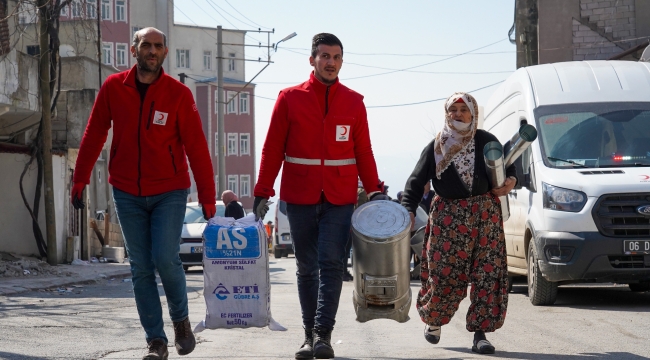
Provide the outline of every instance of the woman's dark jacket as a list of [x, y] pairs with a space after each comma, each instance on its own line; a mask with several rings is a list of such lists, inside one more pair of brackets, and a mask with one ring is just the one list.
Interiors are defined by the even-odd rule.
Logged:
[[[432, 180], [432, 186], [436, 194], [444, 198], [453, 199], [460, 199], [484, 194], [491, 190], [483, 154], [483, 148], [489, 142], [494, 141], [498, 141], [496, 137], [489, 132], [478, 129], [475, 135], [475, 163], [473, 184], [471, 190], [467, 188], [457, 171], [453, 162], [448, 167], [441, 175], [441, 179], [437, 179], [435, 175], [436, 164], [434, 153], [435, 145], [434, 147], [435, 138], [424, 149], [419, 160], [405, 185], [405, 189], [403, 193], [402, 204], [410, 212], [415, 213], [418, 205], [422, 198], [426, 182]], [[506, 169], [506, 177], [511, 176], [516, 177], [516, 169], [514, 164]]]
[[224, 217], [231, 217], [237, 220], [245, 216], [244, 211], [244, 210], [240, 204], [236, 201], [231, 201], [226, 207], [224, 215]]

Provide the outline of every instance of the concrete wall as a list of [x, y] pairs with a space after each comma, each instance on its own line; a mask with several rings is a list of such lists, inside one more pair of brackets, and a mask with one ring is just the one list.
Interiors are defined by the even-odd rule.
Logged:
[[30, 110], [40, 110], [40, 100], [38, 95], [39, 83], [39, 70], [37, 60], [33, 57], [17, 51], [14, 49], [5, 56], [0, 57], [0, 104], [7, 104], [19, 108]]
[[[99, 89], [99, 72], [97, 59], [81, 56], [71, 57], [61, 58], [62, 65], [61, 72], [61, 88], [67, 90]], [[109, 75], [119, 72], [111, 66], [101, 65], [102, 84]]]
[[572, 19], [580, 17], [580, 0], [538, 0], [538, 10], [539, 18], [538, 22], [539, 64], [567, 61], [573, 60], [573, 47], [572, 36], [573, 26]]

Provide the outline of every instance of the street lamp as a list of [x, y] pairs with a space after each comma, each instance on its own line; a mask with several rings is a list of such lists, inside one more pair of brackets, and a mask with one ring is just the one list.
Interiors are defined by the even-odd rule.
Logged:
[[277, 42], [274, 47], [274, 51], [277, 52], [277, 48], [278, 44], [284, 41], [286, 41], [296, 36], [297, 34], [298, 33], [294, 32], [288, 35], [284, 38]]

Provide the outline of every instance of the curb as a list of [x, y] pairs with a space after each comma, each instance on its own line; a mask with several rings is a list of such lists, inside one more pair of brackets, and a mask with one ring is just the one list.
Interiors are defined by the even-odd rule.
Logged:
[[131, 275], [130, 267], [117, 267], [113, 269], [107, 268], [100, 273], [84, 274], [78, 274], [72, 276], [58, 277], [51, 277], [36, 279], [26, 279], [19, 285], [4, 285], [0, 284], [0, 296], [11, 295], [26, 292], [57, 287], [61, 287], [78, 284], [90, 282], [106, 278], [117, 277], [125, 277]]

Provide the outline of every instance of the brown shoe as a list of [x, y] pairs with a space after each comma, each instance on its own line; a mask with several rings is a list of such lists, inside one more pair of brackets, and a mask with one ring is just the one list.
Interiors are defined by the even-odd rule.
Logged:
[[167, 345], [163, 339], [158, 338], [151, 341], [148, 345], [148, 350], [147, 354], [143, 358], [143, 360], [166, 360], [169, 354], [168, 352]]
[[174, 322], [173, 324], [175, 335], [175, 345], [178, 355], [185, 355], [189, 354], [194, 350], [196, 343], [195, 338], [192, 331], [190, 323], [189, 318], [187, 318], [180, 322]]

